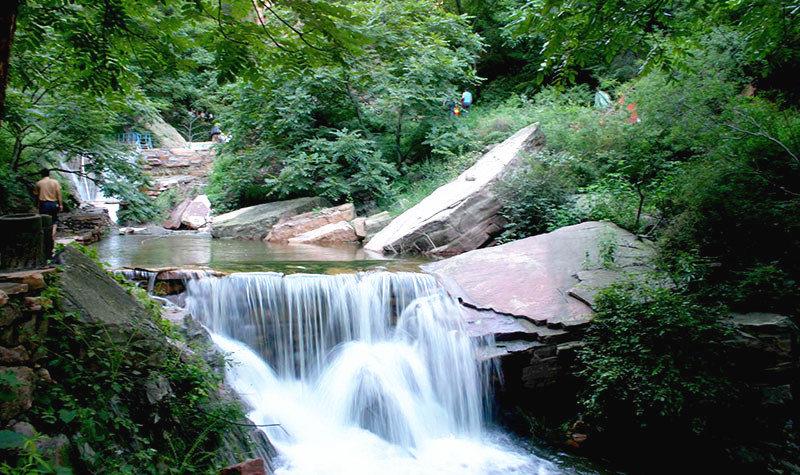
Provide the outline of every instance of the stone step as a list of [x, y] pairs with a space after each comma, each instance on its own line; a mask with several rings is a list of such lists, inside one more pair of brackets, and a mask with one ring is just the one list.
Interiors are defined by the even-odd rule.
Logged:
[[0, 282], [0, 290], [8, 296], [18, 295], [27, 293], [29, 291], [29, 287], [27, 284], [12, 282]]

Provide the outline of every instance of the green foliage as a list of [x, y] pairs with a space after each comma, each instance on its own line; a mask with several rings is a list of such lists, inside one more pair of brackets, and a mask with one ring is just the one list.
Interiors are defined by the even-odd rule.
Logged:
[[267, 179], [265, 183], [271, 194], [282, 197], [286, 197], [312, 192], [317, 195], [336, 201], [346, 200], [363, 202], [371, 198], [384, 196], [387, 192], [389, 179], [395, 177], [397, 173], [393, 164], [385, 162], [380, 151], [374, 149], [374, 144], [364, 138], [357, 132], [345, 130], [332, 131], [329, 138], [319, 138], [311, 139], [301, 144], [294, 153], [285, 159], [280, 173], [275, 178]]
[[600, 431], [635, 439], [638, 434], [645, 434], [651, 442], [675, 437], [721, 435], [717, 426], [732, 414], [725, 412], [736, 406], [738, 389], [730, 383], [727, 360], [722, 344], [728, 335], [722, 321], [723, 311], [698, 302], [691, 297], [669, 290], [638, 283], [614, 287], [604, 291], [598, 299], [596, 317], [585, 338], [585, 346], [579, 353], [583, 377], [587, 385], [581, 399], [589, 415]]
[[500, 194], [505, 204], [502, 210], [502, 215], [507, 221], [504, 231], [500, 237], [500, 241], [509, 241], [545, 232], [551, 228], [559, 219], [554, 213], [567, 202], [569, 194], [575, 189], [574, 180], [570, 175], [567, 162], [570, 158], [563, 155], [545, 152], [528, 158], [520, 167], [504, 179], [500, 187]]
[[766, 2], [758, 0], [710, 2], [676, 1], [652, 2], [644, 0], [624, 1], [542, 1], [527, 2], [513, 13], [514, 19], [506, 28], [515, 35], [539, 35], [543, 43], [539, 80], [552, 77], [565, 82], [575, 82], [583, 69], [610, 65], [630, 54], [643, 60], [641, 69], [646, 71], [663, 66], [670, 69], [681, 69], [700, 40], [718, 27], [736, 28], [744, 37], [743, 52], [754, 62], [761, 62], [760, 73], [766, 74], [797, 59], [797, 52], [800, 45], [800, 28], [797, 21], [800, 10], [789, 0]]
[[[43, 457], [36, 446], [37, 438], [33, 437], [27, 438], [11, 431], [0, 431], [0, 439], [6, 440], [12, 438], [16, 439], [13, 447], [21, 449], [21, 455], [17, 458], [15, 466], [5, 461], [0, 464], [0, 472], [9, 475], [32, 475], [45, 474], [68, 475], [74, 473], [70, 469], [63, 467], [55, 467]], [[0, 443], [0, 448], [6, 449], [13, 446], [3, 446], [6, 444]], [[2, 437], [2, 434], [7, 434], [7, 437]]]
[[[125, 342], [111, 336], [104, 327], [80, 321], [74, 314], [63, 312], [58, 287], [50, 286], [43, 294], [54, 303], [47, 311], [49, 328], [44, 347], [47, 351], [46, 367], [58, 383], [41, 388], [31, 412], [35, 426], [42, 432], [67, 434], [79, 450], [71, 461], [74, 468], [92, 472], [113, 466], [116, 473], [204, 473], [216, 470], [214, 457], [230, 422], [243, 418], [239, 405], [218, 399], [217, 394], [221, 380], [199, 356], [189, 356], [166, 344], [166, 338], [181, 338], [170, 323], [161, 318], [158, 305], [137, 289], [129, 287], [164, 333], [164, 345], [157, 354], [134, 334]], [[147, 396], [147, 387], [153, 384], [166, 384], [170, 391], [162, 400], [150, 401]], [[34, 456], [22, 454], [16, 466]]]
[[[479, 37], [470, 31], [463, 18], [449, 13], [430, 0], [415, 0], [399, 2], [349, 2], [345, 7], [356, 21], [350, 23], [354, 33], [370, 42], [370, 48], [361, 50], [358, 56], [299, 62], [297, 56], [286, 56], [277, 61], [261, 63], [259, 79], [241, 82], [232, 88], [233, 98], [225, 125], [234, 138], [224, 149], [211, 177], [210, 197], [218, 209], [226, 209], [280, 197], [317, 193], [321, 191], [335, 200], [351, 197], [363, 204], [382, 198], [388, 192], [388, 180], [405, 167], [431, 157], [431, 143], [425, 143], [431, 130], [450, 120], [442, 100], [457, 97], [459, 88], [475, 83], [474, 59], [481, 46]], [[233, 186], [227, 186], [226, 175], [235, 175]], [[353, 145], [363, 149], [356, 154]]]

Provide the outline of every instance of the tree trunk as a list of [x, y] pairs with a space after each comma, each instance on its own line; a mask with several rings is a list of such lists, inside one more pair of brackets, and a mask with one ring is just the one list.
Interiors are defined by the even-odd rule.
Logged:
[[641, 216], [643, 209], [643, 205], [645, 200], [645, 196], [640, 185], [636, 185], [636, 189], [639, 199], [637, 210], [635, 225], [634, 226], [635, 230], [639, 231], [638, 230], [640, 224]]
[[401, 148], [402, 123], [403, 115], [403, 107], [401, 104], [398, 109], [398, 115], [396, 127], [395, 132], [395, 142], [397, 158], [397, 164], [398, 166], [402, 164], [403, 158]]
[[4, 0], [0, 6], [0, 126], [2, 123], [5, 112], [5, 106], [6, 90], [8, 85], [11, 48], [16, 27], [17, 12], [21, 0]]

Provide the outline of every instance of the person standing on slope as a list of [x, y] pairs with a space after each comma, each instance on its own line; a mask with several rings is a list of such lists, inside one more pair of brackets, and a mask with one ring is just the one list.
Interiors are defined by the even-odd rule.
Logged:
[[55, 240], [58, 221], [58, 213], [63, 210], [62, 192], [60, 183], [56, 180], [50, 177], [50, 170], [46, 168], [41, 170], [42, 179], [37, 182], [34, 188], [33, 192], [37, 199], [38, 209], [40, 214], [48, 215], [52, 217], [52, 232], [53, 240]]
[[464, 90], [463, 94], [462, 92], [461, 103], [462, 109], [466, 112], [468, 112], [471, 105], [473, 101], [473, 97], [471, 93], [469, 91], [465, 90]]

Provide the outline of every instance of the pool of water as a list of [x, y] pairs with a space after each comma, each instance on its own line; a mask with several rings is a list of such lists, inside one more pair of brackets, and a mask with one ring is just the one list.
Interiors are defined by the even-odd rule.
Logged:
[[396, 259], [365, 251], [359, 244], [347, 244], [331, 246], [323, 246], [299, 244], [276, 244], [247, 240], [213, 239], [205, 234], [172, 234], [160, 236], [138, 235], [112, 235], [95, 244], [101, 261], [113, 268], [207, 267], [226, 272], [242, 272], [271, 271], [289, 273], [320, 273], [331, 274], [379, 268], [391, 271], [419, 271], [419, 265], [429, 261], [422, 257]]

